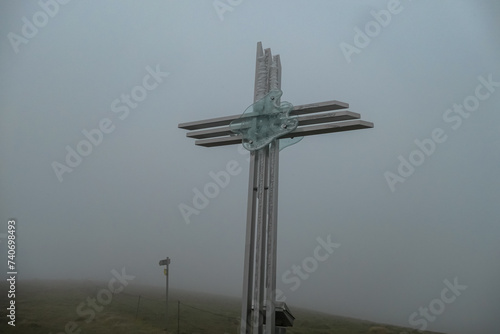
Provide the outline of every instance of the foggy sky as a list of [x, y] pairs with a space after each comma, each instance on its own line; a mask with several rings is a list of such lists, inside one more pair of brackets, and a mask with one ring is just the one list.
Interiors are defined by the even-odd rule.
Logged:
[[[125, 267], [137, 284], [164, 285], [164, 276], [158, 260], [171, 257], [170, 287], [237, 296], [241, 296], [248, 173], [247, 155], [236, 147], [200, 148], [177, 127], [178, 123], [241, 113], [252, 103], [256, 44], [260, 41], [281, 57], [283, 100], [297, 105], [336, 99], [350, 104], [350, 109], [376, 125], [373, 129], [307, 137], [280, 153], [278, 259], [278, 286], [289, 304], [347, 316], [417, 328], [408, 318], [421, 307], [438, 306], [447, 282], [467, 286], [428, 324], [426, 329], [454, 333], [494, 333], [499, 312], [500, 198], [499, 164], [500, 44], [498, 39], [500, 7], [495, 1], [312, 1], [71, 1], [54, 7], [44, 23], [38, 1], [0, 3], [0, 233], [5, 233], [8, 218], [17, 219], [19, 279], [45, 278], [109, 279], [111, 270]], [[209, 173], [224, 171], [229, 161], [237, 162], [239, 173], [187, 223], [178, 207], [183, 204], [193, 207], [195, 193], [213, 180]], [[340, 245], [304, 279], [290, 283], [292, 266], [303, 266], [327, 237]], [[80, 146], [87, 154], [72, 169], [67, 163], [68, 147], [74, 151], [93, 129], [101, 129], [91, 148]], [[35, 32], [24, 26], [35, 17], [40, 25]], [[58, 177], [53, 165], [71, 168]], [[0, 245], [2, 255], [7, 249], [4, 240]], [[141, 98], [126, 101], [133, 93]], [[409, 159], [419, 165], [407, 167]]]

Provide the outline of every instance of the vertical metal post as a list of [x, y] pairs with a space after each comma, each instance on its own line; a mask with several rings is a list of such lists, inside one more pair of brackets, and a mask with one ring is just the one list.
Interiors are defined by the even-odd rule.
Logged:
[[161, 266], [165, 265], [164, 273], [166, 277], [166, 320], [166, 326], [165, 331], [167, 331], [168, 323], [168, 285], [169, 269], [170, 259], [168, 256], [166, 259], [160, 260], [159, 265]]
[[[275, 139], [270, 145], [269, 154], [269, 187], [268, 210], [269, 215], [268, 219], [267, 242], [266, 277], [266, 334], [275, 334], [275, 314], [276, 280], [277, 244], [277, 234], [278, 194], [279, 164], [279, 139]], [[281, 89], [281, 64], [279, 54], [273, 57], [270, 75], [270, 89]], [[278, 105], [281, 102], [277, 101]]]
[[266, 240], [267, 214], [267, 201], [268, 177], [267, 173], [268, 163], [268, 148], [266, 147], [259, 150], [256, 154], [259, 156], [258, 177], [258, 208], [257, 217], [256, 250], [255, 266], [254, 285], [254, 298], [255, 302], [252, 321], [252, 326], [254, 330], [253, 334], [262, 334], [264, 318], [263, 319], [264, 297], [265, 290], [264, 286], [265, 282]]
[[255, 152], [251, 152], [250, 159], [249, 186], [248, 192], [247, 215], [247, 221], [245, 247], [244, 274], [242, 301], [242, 308], [240, 334], [248, 334], [250, 329], [252, 309], [253, 302], [252, 295], [252, 286], [253, 268], [255, 252], [254, 253], [255, 231], [255, 219], [256, 185], [257, 169], [255, 168], [257, 161]]
[[178, 300], [178, 309], [177, 324], [178, 330], [177, 328], [177, 333], [180, 334], [180, 300]]
[[168, 300], [169, 282], [169, 269], [170, 259], [171, 258], [167, 257], [165, 262], [166, 266], [166, 274], [165, 272], [166, 280], [166, 321], [165, 319], [166, 323], [165, 331], [167, 331], [168, 327]]
[[[242, 304], [240, 334], [249, 334], [254, 333], [252, 321], [254, 312], [257, 306], [253, 296], [254, 284], [255, 241], [256, 227], [256, 209], [258, 176], [259, 156], [256, 152], [251, 152], [250, 157], [249, 185], [248, 190], [247, 215], [246, 237], [245, 242], [244, 279], [243, 283]], [[254, 98], [254, 102], [262, 98], [266, 93], [267, 70], [265, 64], [264, 53], [260, 41], [257, 46], [256, 59]]]
[[[279, 144], [279, 140], [274, 140], [271, 144], [257, 151], [251, 152], [247, 213], [247, 220], [245, 258], [242, 311], [240, 334], [263, 334], [264, 322], [264, 316], [266, 320], [266, 334], [275, 334], [275, 300], [276, 278], [276, 250], [277, 228], [277, 191]], [[254, 102], [261, 99], [272, 89], [280, 89], [281, 83], [281, 67], [279, 56], [272, 57], [271, 51], [267, 48], [264, 53], [260, 41], [257, 48], [256, 72]], [[266, 311], [264, 315], [264, 305], [266, 303]]]
[[139, 296], [137, 305], [136, 314], [135, 318], [137, 319], [140, 305], [140, 301], [141, 297], [139, 294]]
[[[169, 274], [169, 261], [167, 261], [166, 270], [166, 330], [165, 328], [166, 332], [168, 328], [168, 294], [169, 286], [168, 282]], [[169, 260], [168, 256], [167, 259]]]
[[[269, 145], [257, 151], [259, 157], [258, 192], [257, 234], [256, 245], [257, 256], [255, 262], [255, 271], [254, 294], [256, 301], [252, 323], [254, 327], [254, 334], [263, 334], [265, 294], [266, 273], [267, 247], [268, 208], [269, 172]], [[265, 75], [265, 79], [261, 85], [266, 87], [262, 92], [262, 97], [270, 91], [270, 77], [272, 62], [272, 56], [270, 48], [264, 50]]]
[[269, 175], [269, 212], [267, 236], [267, 249], [266, 272], [266, 334], [275, 334], [275, 307], [276, 277], [277, 243], [277, 199], [279, 158], [279, 140], [274, 140], [271, 144], [270, 152]]

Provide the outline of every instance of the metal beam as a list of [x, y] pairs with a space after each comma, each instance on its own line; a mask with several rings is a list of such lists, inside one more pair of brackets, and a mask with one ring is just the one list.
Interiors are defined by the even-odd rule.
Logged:
[[373, 128], [373, 123], [361, 120], [352, 120], [354, 121], [349, 121], [337, 123], [330, 123], [318, 125], [303, 127], [298, 128], [292, 132], [279, 138], [292, 138], [302, 136], [306, 136], [338, 132], [354, 130], [369, 128]]
[[[341, 111], [337, 112], [333, 112], [300, 116], [297, 117], [298, 121], [298, 126], [306, 125], [310, 125], [322, 123], [342, 121], [356, 119], [360, 119], [360, 114], [350, 111]], [[224, 126], [211, 129], [198, 130], [189, 132], [185, 135], [190, 138], [200, 139], [232, 135], [234, 134], [231, 130], [229, 126]]]
[[[333, 101], [328, 101], [303, 105], [294, 106], [290, 114], [294, 116], [297, 115], [301, 115], [318, 112], [334, 110], [345, 109], [349, 108], [349, 104], [347, 103], [335, 100], [331, 100]], [[241, 117], [241, 114], [237, 115], [227, 116], [222, 117], [207, 119], [199, 121], [195, 121], [183, 123], [178, 124], [178, 128], [189, 130], [195, 130], [213, 127], [229, 125], [232, 121]]]
[[290, 113], [290, 115], [300, 115], [319, 112], [326, 111], [334, 110], [345, 109], [349, 108], [349, 104], [347, 103], [335, 100], [330, 101], [315, 103], [303, 105], [294, 106], [294, 107]]
[[298, 126], [314, 125], [315, 124], [335, 122], [351, 120], [360, 119], [360, 114], [355, 112], [349, 111], [342, 111], [338, 112], [333, 112], [317, 114], [307, 115], [298, 117]]
[[[336, 123], [331, 123], [309, 126], [299, 127], [293, 131], [279, 138], [289, 138], [314, 135], [319, 134], [339, 132], [346, 131], [369, 128], [373, 128], [373, 123], [361, 120], [351, 120], [353, 121], [348, 121]], [[211, 138], [207, 139], [199, 139], [195, 141], [195, 144], [199, 146], [210, 147], [239, 144], [243, 141], [241, 135], [235, 135], [235, 136]]]

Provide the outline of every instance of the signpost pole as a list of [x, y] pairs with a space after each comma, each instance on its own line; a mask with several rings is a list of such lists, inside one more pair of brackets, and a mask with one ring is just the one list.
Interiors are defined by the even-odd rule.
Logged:
[[166, 321], [165, 319], [166, 323], [165, 331], [167, 331], [168, 325], [168, 302], [169, 278], [169, 270], [170, 258], [168, 257], [165, 259], [160, 261], [159, 264], [160, 266], [165, 265], [164, 273], [166, 277]]

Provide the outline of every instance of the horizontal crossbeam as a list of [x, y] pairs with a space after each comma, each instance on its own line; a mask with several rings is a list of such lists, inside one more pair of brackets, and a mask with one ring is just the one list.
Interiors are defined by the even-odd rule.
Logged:
[[[290, 138], [313, 135], [346, 131], [356, 130], [360, 129], [373, 128], [373, 123], [361, 120], [353, 120], [349, 121], [308, 126], [299, 127], [293, 131], [279, 138]], [[242, 144], [242, 139], [241, 135], [234, 135], [232, 136], [220, 137], [205, 139], [199, 139], [195, 141], [195, 144], [199, 146], [210, 147], [231, 145], [236, 144]]]
[[[304, 105], [294, 106], [290, 114], [291, 116], [302, 115], [312, 113], [335, 110], [344, 109], [348, 108], [350, 104], [334, 100], [333, 100], [324, 102], [309, 104]], [[195, 130], [229, 125], [233, 121], [241, 117], [241, 114], [237, 115], [227, 116], [198, 121], [188, 122], [179, 124], [178, 127], [183, 129], [190, 130]]]
[[[337, 112], [333, 112], [317, 114], [298, 116], [298, 126], [310, 125], [323, 123], [334, 122], [356, 119], [360, 119], [360, 114], [350, 111], [341, 111]], [[185, 135], [190, 138], [201, 139], [231, 135], [234, 134], [228, 126], [214, 128], [201, 130], [191, 131]]]

